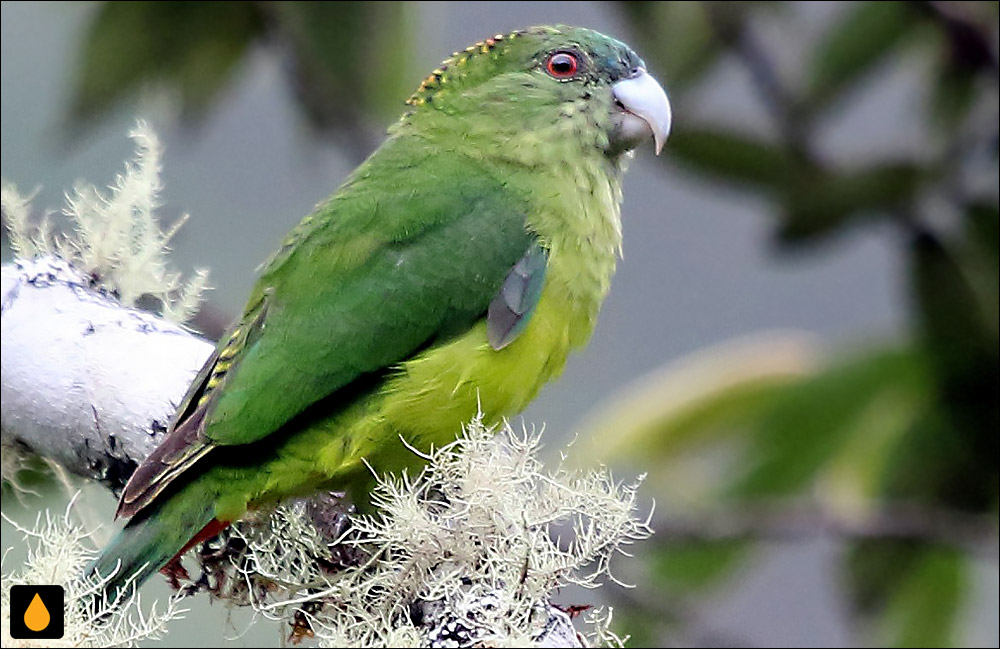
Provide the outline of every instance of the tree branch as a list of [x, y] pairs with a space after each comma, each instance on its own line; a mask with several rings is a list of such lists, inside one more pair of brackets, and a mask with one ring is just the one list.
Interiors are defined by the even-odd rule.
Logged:
[[56, 461], [76, 475], [96, 479], [117, 494], [138, 463], [153, 449], [168, 426], [176, 406], [214, 346], [179, 326], [145, 312], [124, 307], [112, 297], [90, 289], [89, 278], [55, 256], [29, 260], [2, 267], [2, 395], [0, 399], [0, 438], [5, 446], [16, 445]]

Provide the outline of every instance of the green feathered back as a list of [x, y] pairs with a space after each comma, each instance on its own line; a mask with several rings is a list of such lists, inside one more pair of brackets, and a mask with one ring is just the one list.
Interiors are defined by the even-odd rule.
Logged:
[[[268, 435], [311, 404], [362, 376], [384, 370], [420, 349], [468, 329], [482, 315], [508, 272], [527, 250], [531, 239], [525, 220], [529, 203], [486, 174], [477, 162], [435, 153], [429, 144], [415, 137], [396, 137], [331, 200], [323, 205], [264, 272], [252, 299], [263, 299], [266, 313], [259, 327], [277, 331], [279, 335], [261, 335], [239, 352], [239, 365], [225, 377], [225, 388], [207, 419], [206, 437], [218, 445], [248, 444]], [[424, 156], [414, 165], [417, 150]]]

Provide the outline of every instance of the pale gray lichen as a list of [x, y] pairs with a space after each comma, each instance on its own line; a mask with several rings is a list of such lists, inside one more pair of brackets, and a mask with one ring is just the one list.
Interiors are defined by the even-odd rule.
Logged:
[[[4, 647], [86, 647], [135, 646], [140, 640], [160, 638], [165, 632], [169, 622], [182, 617], [186, 610], [179, 607], [177, 598], [171, 598], [161, 610], [157, 610], [157, 602], [146, 608], [137, 594], [110, 602], [103, 597], [103, 582], [84, 576], [84, 568], [97, 554], [90, 534], [73, 517], [73, 500], [61, 517], [54, 517], [47, 511], [39, 513], [32, 527], [24, 527], [3, 516], [22, 535], [27, 551], [27, 558], [14, 573], [4, 571], [2, 577], [2, 639]], [[64, 636], [56, 640], [25, 640], [11, 638], [9, 618], [12, 612], [9, 597], [11, 586], [33, 584], [62, 585], [65, 590]], [[3, 558], [5, 564], [10, 548], [5, 547]]]
[[197, 311], [207, 284], [207, 270], [199, 269], [189, 281], [182, 283], [180, 273], [170, 270], [167, 258], [169, 241], [188, 217], [184, 215], [165, 231], [160, 228], [156, 212], [160, 206], [162, 149], [154, 131], [140, 120], [130, 134], [136, 145], [136, 154], [106, 193], [91, 184], [78, 183], [66, 196], [66, 204], [62, 211], [69, 220], [71, 233], [56, 233], [52, 221], [46, 213], [36, 225], [31, 218], [31, 196], [23, 196], [14, 185], [4, 183], [0, 195], [5, 224], [10, 234], [11, 247], [19, 260], [48, 255], [60, 257], [91, 278], [94, 287], [117, 297], [125, 306], [136, 306], [142, 298], [151, 297], [158, 303], [158, 311], [169, 321], [184, 322]]
[[[526, 646], [548, 641], [554, 619], [551, 599], [560, 588], [571, 583], [593, 589], [611, 576], [611, 560], [633, 542], [650, 536], [648, 521], [637, 517], [637, 484], [616, 483], [606, 471], [570, 472], [560, 466], [547, 472], [537, 458], [539, 435], [506, 427], [497, 435], [477, 418], [457, 441], [433, 452], [420, 476], [381, 477], [372, 497], [380, 512], [374, 516], [353, 515], [350, 527], [335, 544], [318, 532], [301, 505], [283, 506], [266, 522], [239, 528], [246, 550], [230, 583], [246, 584], [242, 592], [257, 610], [269, 617], [293, 622], [293, 634], [315, 635], [323, 646]], [[587, 617], [588, 640], [603, 645], [621, 645], [623, 640], [609, 631], [610, 612], [598, 612]], [[354, 565], [339, 568], [331, 566], [331, 551], [343, 552], [345, 547], [354, 551]]]
[[[633, 542], [650, 536], [649, 519], [637, 516], [637, 485], [615, 482], [606, 471], [569, 472], [561, 464], [547, 472], [537, 458], [539, 435], [506, 427], [498, 433], [474, 419], [458, 440], [429, 454], [427, 467], [416, 477], [381, 477], [372, 496], [381, 510], [377, 515], [350, 515], [341, 502], [329, 496], [283, 504], [273, 512], [248, 517], [228, 533], [198, 549], [202, 575], [184, 591], [208, 590], [231, 605], [250, 605], [264, 616], [290, 624], [292, 638], [315, 637], [321, 646], [461, 647], [466, 646], [622, 646], [625, 641], [610, 630], [610, 610], [589, 611], [576, 631], [570, 616], [551, 603], [556, 593], [568, 583], [593, 588], [612, 577], [611, 560]], [[181, 612], [173, 599], [162, 614], [141, 613], [139, 599], [106, 603], [100, 583], [83, 578], [83, 568], [96, 554], [87, 534], [66, 515], [57, 520], [44, 513], [31, 530], [16, 525], [31, 546], [27, 561], [16, 575], [3, 575], [3, 594], [16, 583], [62, 583], [68, 588], [67, 645], [125, 644], [164, 633], [166, 623]], [[9, 614], [9, 601], [4, 600], [4, 615]]]

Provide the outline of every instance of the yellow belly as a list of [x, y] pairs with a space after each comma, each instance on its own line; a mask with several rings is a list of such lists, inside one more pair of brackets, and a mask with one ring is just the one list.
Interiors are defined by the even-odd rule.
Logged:
[[[269, 501], [314, 490], [321, 485], [334, 489], [370, 488], [370, 466], [379, 474], [417, 466], [420, 458], [409, 447], [425, 452], [451, 442], [460, 434], [462, 426], [482, 411], [484, 423], [493, 424], [524, 410], [545, 383], [560, 374], [571, 350], [584, 344], [590, 336], [614, 266], [614, 246], [608, 244], [597, 253], [591, 248], [577, 248], [572, 251], [604, 262], [590, 265], [593, 277], [583, 277], [570, 269], [588, 267], [552, 252], [544, 291], [526, 327], [512, 343], [497, 351], [487, 341], [485, 322], [480, 322], [464, 334], [443, 345], [433, 347], [406, 362], [372, 394], [364, 395], [325, 420], [315, 421], [283, 443], [267, 468], [251, 501]], [[572, 291], [581, 284], [592, 290]]]
[[564, 300], [542, 299], [524, 331], [513, 343], [500, 350], [494, 350], [487, 342], [485, 323], [479, 323], [466, 334], [443, 346], [430, 350], [403, 364], [401, 373], [391, 380], [385, 391], [374, 423], [404, 436], [408, 442], [422, 450], [451, 441], [480, 408], [486, 422], [497, 422], [524, 409], [546, 382], [561, 372], [571, 348], [570, 318]]
[[407, 455], [417, 459], [402, 442], [425, 452], [454, 440], [469, 421], [481, 410], [486, 422], [497, 422], [524, 409], [543, 385], [562, 370], [574, 339], [566, 301], [546, 296], [539, 303], [527, 327], [515, 341], [501, 350], [495, 350], [487, 343], [485, 323], [479, 323], [465, 334], [442, 346], [433, 348], [402, 364], [399, 372], [390, 379], [375, 399], [363, 400], [322, 425], [325, 435], [308, 435], [316, 445], [311, 448], [287, 449], [293, 457], [308, 453], [322, 473], [336, 483], [337, 477], [364, 471], [363, 458], [376, 465], [376, 471], [397, 470]]
[[379, 474], [417, 467], [421, 460], [408, 446], [425, 452], [453, 441], [480, 409], [486, 423], [495, 423], [524, 409], [546, 381], [559, 374], [573, 345], [593, 327], [590, 318], [572, 318], [569, 303], [557, 295], [543, 295], [526, 328], [514, 342], [498, 351], [487, 343], [485, 323], [479, 323], [465, 334], [440, 347], [435, 347], [400, 365], [399, 371], [372, 397], [362, 398], [325, 420], [316, 421], [291, 436], [276, 449], [275, 457], [258, 469], [255, 485], [243, 499], [221, 507], [238, 517], [248, 503], [252, 507], [296, 495], [312, 493], [321, 486], [338, 490], [371, 487], [369, 465]]

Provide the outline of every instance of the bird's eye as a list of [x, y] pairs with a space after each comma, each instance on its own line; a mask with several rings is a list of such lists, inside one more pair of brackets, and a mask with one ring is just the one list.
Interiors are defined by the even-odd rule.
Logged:
[[568, 52], [556, 52], [548, 57], [545, 67], [548, 74], [554, 78], [561, 79], [567, 79], [572, 77], [576, 74], [578, 67], [578, 60], [576, 55]]

